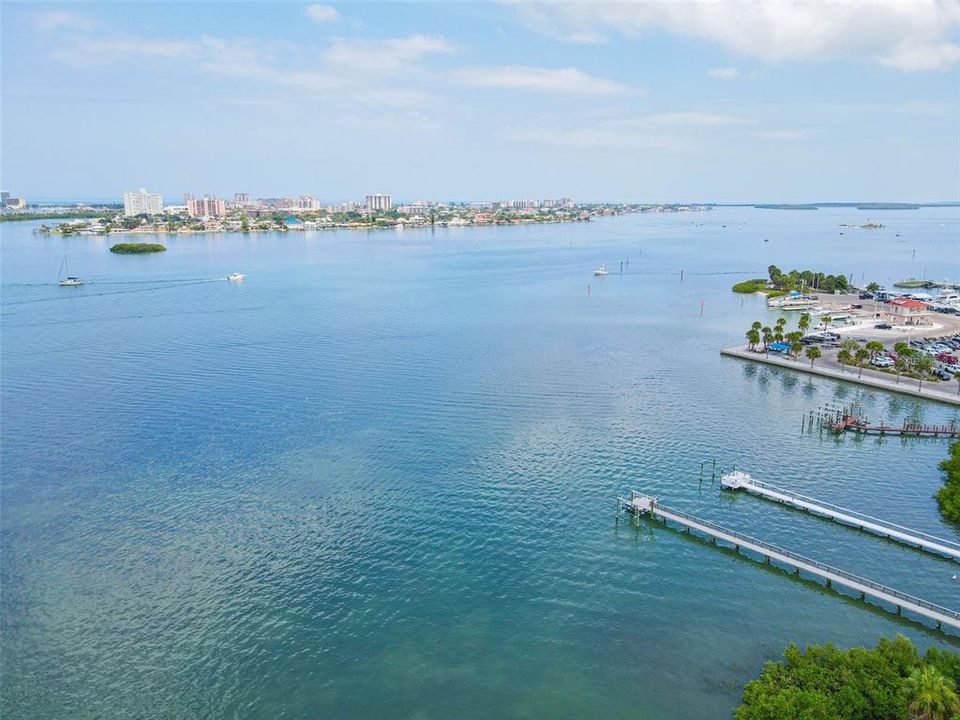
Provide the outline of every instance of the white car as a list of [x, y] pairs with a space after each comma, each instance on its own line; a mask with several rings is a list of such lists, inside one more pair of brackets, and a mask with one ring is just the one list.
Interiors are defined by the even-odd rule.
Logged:
[[895, 364], [890, 358], [883, 356], [877, 356], [871, 360], [871, 364], [877, 367], [882, 368], [886, 368], [891, 367]]
[[960, 373], [960, 364], [943, 364], [942, 367], [948, 372], [952, 374], [956, 374]]

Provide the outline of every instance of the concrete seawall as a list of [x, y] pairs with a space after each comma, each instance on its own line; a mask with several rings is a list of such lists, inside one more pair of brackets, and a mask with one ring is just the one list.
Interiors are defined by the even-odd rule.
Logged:
[[819, 366], [815, 362], [813, 368], [806, 359], [793, 360], [774, 354], [769, 355], [750, 351], [743, 347], [734, 347], [721, 350], [722, 355], [785, 368], [797, 371], [912, 396], [944, 403], [960, 407], [960, 397], [956, 392], [944, 391], [935, 384], [924, 383], [923, 389], [919, 391], [917, 381], [906, 377], [898, 384], [895, 378], [878, 377], [867, 369], [862, 377], [857, 377], [857, 370], [841, 371], [832, 368]]

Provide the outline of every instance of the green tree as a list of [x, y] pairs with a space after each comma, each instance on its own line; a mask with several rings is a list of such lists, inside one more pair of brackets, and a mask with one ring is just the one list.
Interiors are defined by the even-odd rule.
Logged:
[[862, 371], [864, 366], [871, 356], [871, 353], [865, 348], [860, 348], [854, 352], [854, 356], [855, 362], [859, 369], [858, 378], [862, 377]]
[[960, 712], [960, 701], [956, 695], [953, 681], [943, 675], [932, 664], [915, 668], [905, 680], [904, 689], [908, 702], [908, 708], [911, 720], [949, 720]]
[[879, 354], [883, 353], [885, 349], [883, 344], [881, 342], [874, 340], [866, 342], [865, 347], [869, 354], [871, 360], [878, 356]]
[[819, 347], [813, 346], [808, 346], [805, 352], [806, 356], [810, 361], [810, 366], [813, 367], [814, 361], [822, 356], [822, 352]]
[[801, 333], [806, 334], [810, 326], [811, 321], [811, 317], [809, 313], [802, 313], [799, 318], [798, 323], [798, 328]]
[[771, 342], [773, 338], [773, 334], [772, 330], [768, 326], [764, 326], [761, 330], [761, 336], [764, 347], [764, 351], [768, 353], [768, 347]]
[[821, 323], [825, 331], [830, 325], [832, 321], [832, 317], [829, 315], [822, 315], [821, 318]]
[[910, 359], [908, 355], [902, 355], [898, 355], [893, 368], [897, 371], [897, 383], [899, 383], [902, 373], [910, 369]]
[[918, 390], [922, 390], [923, 381], [928, 373], [932, 370], [934, 363], [933, 358], [924, 353], [917, 353], [912, 359], [913, 369], [919, 374], [919, 383]]
[[941, 462], [939, 466], [944, 476], [944, 485], [936, 492], [934, 496], [938, 503], [941, 512], [946, 518], [955, 522], [960, 522], [960, 441], [956, 441], [951, 444], [948, 457]]
[[870, 292], [874, 292], [879, 291], [881, 287], [877, 282], [872, 282], [867, 285], [865, 289]]
[[841, 369], [843, 373], [846, 365], [852, 364], [854, 358], [850, 351], [844, 348], [839, 351], [837, 355], [837, 360], [841, 365]]
[[748, 346], [750, 350], [754, 350], [761, 339], [760, 333], [756, 328], [752, 328], [746, 331], [746, 337], [748, 341]]

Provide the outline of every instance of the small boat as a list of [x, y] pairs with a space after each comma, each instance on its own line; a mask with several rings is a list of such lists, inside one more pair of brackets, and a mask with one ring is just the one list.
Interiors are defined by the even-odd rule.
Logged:
[[239, 282], [245, 280], [245, 275], [238, 272], [235, 272], [227, 276], [227, 279], [232, 282]]
[[608, 270], [606, 268], [605, 264], [601, 264], [594, 272], [594, 276], [605, 276], [609, 274]]
[[83, 282], [81, 278], [76, 276], [69, 276], [66, 258], [65, 256], [60, 269], [61, 273], [58, 280], [59, 286], [68, 287], [74, 287], [83, 285]]

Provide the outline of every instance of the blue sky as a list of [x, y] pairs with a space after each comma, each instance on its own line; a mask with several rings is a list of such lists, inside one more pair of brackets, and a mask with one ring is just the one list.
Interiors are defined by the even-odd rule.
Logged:
[[2, 172], [4, 189], [28, 197], [120, 197], [123, 190], [143, 186], [175, 199], [185, 192], [271, 196], [311, 194], [332, 202], [382, 191], [406, 200], [570, 197], [586, 201], [677, 201], [960, 200], [960, 3], [932, 1], [821, 3], [786, 0], [776, 3], [531, 3], [131, 3], [2, 3]]

